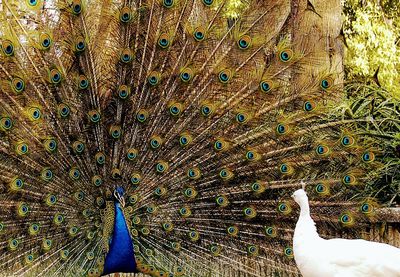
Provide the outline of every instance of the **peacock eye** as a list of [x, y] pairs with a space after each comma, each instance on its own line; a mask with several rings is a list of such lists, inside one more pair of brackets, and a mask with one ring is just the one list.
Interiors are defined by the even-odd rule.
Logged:
[[11, 81], [13, 91], [18, 94], [22, 93], [25, 89], [26, 85], [24, 80], [18, 77], [14, 77]]
[[316, 149], [316, 153], [319, 155], [324, 155], [328, 154], [330, 149], [329, 148], [329, 147], [322, 145], [318, 145]]
[[168, 44], [168, 40], [164, 38], [160, 39], [160, 44], [162, 47], [166, 47]]
[[267, 80], [262, 80], [264, 81], [261, 81], [259, 85], [260, 85], [260, 88], [262, 92], [266, 93], [271, 91], [272, 86], [272, 82]]
[[251, 207], [247, 207], [243, 209], [244, 216], [247, 218], [252, 218], [256, 217], [257, 214], [255, 209]]
[[118, 94], [119, 98], [123, 99], [127, 99], [129, 97], [130, 93], [130, 87], [126, 85], [120, 85], [118, 89]]
[[192, 241], [197, 241], [199, 238], [199, 233], [196, 231], [194, 230], [189, 232], [189, 236]]
[[50, 44], [50, 40], [46, 38], [46, 39], [43, 40], [42, 45], [43, 47], [48, 48]]
[[239, 123], [245, 123], [247, 120], [247, 115], [243, 113], [238, 113], [236, 116], [236, 121]]
[[353, 222], [354, 224], [353, 216], [349, 213], [346, 212], [346, 213], [341, 214], [339, 218], [340, 223], [341, 223], [345, 226], [352, 226]]
[[163, 187], [157, 187], [154, 192], [155, 195], [159, 197], [165, 195], [166, 191], [167, 190]]
[[74, 15], [78, 15], [81, 14], [82, 10], [82, 5], [81, 0], [73, 0], [72, 3], [72, 12]]
[[29, 148], [27, 144], [23, 142], [20, 142], [16, 144], [15, 148], [15, 152], [19, 155], [24, 155], [28, 154], [28, 152]]
[[185, 72], [185, 73], [182, 74], [182, 78], [185, 80], [188, 80], [190, 76], [189, 74]]
[[82, 40], [80, 40], [76, 42], [75, 49], [78, 52], [83, 52], [81, 51], [85, 50], [86, 46], [85, 42]]
[[158, 39], [158, 46], [162, 48], [163, 49], [165, 49], [169, 47], [170, 45], [170, 39], [168, 34], [167, 33], [163, 33], [163, 35], [162, 33]]
[[174, 4], [174, 0], [163, 0], [163, 3], [164, 7], [169, 8], [171, 8]]
[[197, 191], [192, 187], [187, 187], [184, 191], [183, 193], [185, 197], [189, 198], [190, 199], [194, 199], [197, 195]]
[[202, 115], [206, 117], [212, 114], [213, 112], [213, 110], [211, 106], [207, 105], [203, 105], [201, 108], [201, 111]]
[[132, 19], [132, 12], [130, 8], [126, 6], [127, 7], [123, 7], [120, 12], [120, 21], [123, 23], [127, 23], [131, 21]]
[[62, 74], [61, 73], [57, 68], [54, 68], [50, 70], [49, 74], [50, 78], [50, 82], [55, 85], [57, 85], [61, 82], [62, 78]]
[[293, 249], [291, 247], [287, 247], [284, 249], [284, 253], [287, 257], [292, 258], [293, 256]]
[[341, 139], [341, 144], [346, 147], [348, 147], [354, 145], [355, 141], [353, 137], [349, 136], [343, 136]]
[[249, 160], [253, 160], [255, 156], [255, 155], [252, 151], [248, 151], [246, 154], [246, 159]]
[[253, 256], [257, 256], [258, 254], [258, 247], [254, 245], [250, 245], [247, 247], [247, 251], [249, 255]]
[[169, 109], [171, 115], [176, 116], [178, 116], [181, 112], [181, 107], [182, 105], [178, 103], [175, 103], [171, 105]]
[[92, 177], [92, 183], [97, 187], [99, 187], [102, 183], [102, 178], [100, 176], [96, 175]]
[[287, 133], [286, 132], [286, 128], [284, 124], [278, 124], [276, 128], [277, 133], [282, 135], [283, 134]]
[[38, 0], [29, 0], [27, 1], [29, 5], [33, 7], [37, 5], [38, 4]]
[[227, 198], [225, 197], [227, 196], [218, 196], [216, 199], [217, 206], [218, 204], [220, 207], [224, 207], [228, 206], [229, 202]]
[[267, 236], [272, 237], [276, 236], [276, 228], [271, 226], [265, 228], [265, 232]]
[[159, 136], [153, 136], [155, 137], [151, 138], [150, 142], [150, 146], [154, 149], [158, 149], [161, 146], [162, 140]]
[[213, 4], [214, 0], [203, 0], [203, 3], [207, 6], [209, 6]]
[[42, 180], [47, 181], [48, 181], [52, 180], [53, 176], [53, 172], [49, 169], [45, 168], [47, 169], [43, 169], [41, 173]]
[[260, 184], [256, 182], [257, 183], [253, 183], [252, 186], [252, 190], [254, 191], [258, 191], [260, 188]]
[[36, 107], [29, 107], [27, 111], [29, 119], [32, 121], [36, 121], [40, 119], [42, 114], [40, 109]]
[[326, 185], [322, 183], [318, 183], [315, 187], [315, 191], [320, 195], [324, 196], [329, 194], [329, 187]]
[[366, 152], [362, 154], [362, 161], [366, 163], [369, 163], [375, 160], [375, 156], [373, 152]]
[[237, 227], [233, 226], [229, 226], [227, 229], [227, 233], [231, 236], [237, 236], [239, 231], [239, 229]]
[[205, 29], [201, 27], [199, 27], [195, 29], [193, 33], [193, 38], [194, 36], [195, 41], [199, 42], [204, 40], [205, 38]]
[[228, 169], [224, 168], [220, 170], [219, 174], [220, 178], [224, 181], [227, 181], [233, 178], [234, 176], [233, 172]]
[[118, 139], [120, 138], [122, 134], [122, 130], [121, 126], [117, 125], [112, 125], [109, 130], [109, 135], [114, 139]]
[[148, 110], [141, 109], [137, 112], [136, 117], [136, 118], [140, 123], [144, 123], [147, 119], [149, 114], [147, 111]]
[[8, 45], [5, 49], [5, 53], [11, 55], [13, 52], [13, 46], [12, 45]]
[[69, 175], [72, 180], [76, 180], [80, 179], [81, 174], [79, 170], [80, 169], [75, 168], [71, 168], [69, 172]]
[[222, 70], [218, 75], [219, 81], [224, 84], [228, 83], [231, 77], [231, 74], [230, 70]]
[[135, 148], [130, 148], [129, 150], [128, 148], [127, 155], [128, 160], [132, 160], [131, 161], [137, 158], [138, 154], [138, 150], [134, 149]]
[[245, 35], [241, 37], [238, 41], [239, 42], [237, 42], [240, 49], [244, 50], [249, 48], [251, 44], [251, 37], [247, 35]]
[[62, 103], [58, 105], [58, 113], [61, 118], [67, 118], [70, 114], [70, 110], [69, 106], [63, 103]]
[[214, 149], [217, 151], [223, 151], [227, 149], [229, 145], [225, 140], [221, 139], [217, 139], [214, 143]]
[[196, 40], [199, 41], [204, 39], [204, 34], [200, 31], [196, 31], [194, 34]]
[[120, 55], [120, 61], [125, 64], [126, 64], [130, 63], [133, 59], [133, 53], [131, 49], [127, 48], [126, 48], [124, 49], [123, 49]]
[[326, 78], [321, 80], [320, 85], [320, 86], [324, 91], [328, 90], [332, 87], [333, 83], [333, 79], [329, 77]]
[[9, 40], [2, 40], [1, 45], [2, 52], [3, 52], [5, 56], [9, 57], [14, 55], [14, 47], [13, 43]]
[[156, 166], [156, 172], [159, 173], [165, 173], [163, 172], [167, 171], [168, 167], [168, 163], [164, 161], [160, 161], [156, 164], [155, 168]]
[[307, 112], [309, 112], [313, 110], [314, 108], [313, 104], [309, 101], [306, 101], [303, 106], [303, 109]]
[[288, 62], [292, 59], [293, 53], [294, 52], [290, 49], [284, 49], [286, 50], [282, 50], [279, 54], [279, 57], [282, 62]]
[[361, 212], [365, 214], [370, 214], [373, 210], [373, 206], [368, 203], [363, 203], [361, 206]]
[[147, 79], [149, 84], [152, 86], [156, 86], [160, 82], [161, 74], [158, 72], [154, 71], [152, 72], [151, 72]]
[[11, 118], [7, 116], [3, 117], [0, 117], [0, 130], [5, 131], [7, 131], [11, 129], [13, 125]]
[[185, 70], [184, 68], [180, 74], [180, 79], [185, 83], [186, 83], [192, 80], [193, 75], [193, 71], [189, 68], [185, 68]]

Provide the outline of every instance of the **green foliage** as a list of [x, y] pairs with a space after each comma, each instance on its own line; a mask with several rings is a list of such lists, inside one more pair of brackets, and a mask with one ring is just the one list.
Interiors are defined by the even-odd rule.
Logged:
[[375, 170], [370, 171], [365, 186], [361, 190], [354, 194], [354, 197], [372, 197], [378, 200], [382, 205], [389, 206], [395, 206], [400, 204], [400, 165], [400, 103], [392, 94], [385, 90], [374, 85], [365, 85], [357, 82], [346, 84], [345, 91], [349, 97], [337, 109], [335, 113], [340, 119], [347, 120], [354, 120], [358, 134], [364, 138], [363, 145], [370, 145], [371, 149], [375, 149], [375, 152], [381, 162], [376, 164]]
[[346, 17], [344, 28], [344, 33], [346, 38], [347, 48], [345, 59], [346, 72], [348, 80], [366, 80], [372, 77], [379, 67], [379, 83], [395, 97], [400, 97], [400, 47], [399, 43], [400, 31], [400, 8], [397, 0], [347, 0], [344, 4], [344, 13]]
[[[397, 206], [400, 202], [400, 150], [400, 41], [400, 7], [397, 0], [346, 0], [344, 4], [344, 13], [346, 17], [344, 30], [347, 46], [345, 57], [346, 80], [348, 84], [345, 88], [348, 98], [337, 111], [343, 118], [359, 120], [356, 128], [368, 139], [370, 144], [375, 145], [378, 149], [382, 164], [369, 174], [379, 176], [374, 182], [367, 182], [364, 190], [359, 192], [360, 196], [367, 196], [376, 198], [382, 204], [388, 206]], [[374, 74], [379, 68], [378, 81], [374, 78]]]

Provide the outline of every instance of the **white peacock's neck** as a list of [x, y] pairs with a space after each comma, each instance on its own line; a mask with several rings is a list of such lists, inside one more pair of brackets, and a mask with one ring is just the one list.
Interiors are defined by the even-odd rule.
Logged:
[[306, 218], [311, 218], [310, 214], [310, 210], [308, 201], [308, 197], [306, 196], [303, 198], [302, 198], [299, 204], [301, 210], [300, 213], [300, 217], [305, 219]]
[[316, 229], [315, 224], [315, 223], [311, 217], [310, 213], [310, 209], [307, 196], [306, 196], [300, 201], [299, 205], [301, 210], [300, 209], [300, 214], [296, 227], [296, 229], [300, 228], [300, 232], [304, 235], [315, 237], [316, 236], [320, 237], [319, 236]]

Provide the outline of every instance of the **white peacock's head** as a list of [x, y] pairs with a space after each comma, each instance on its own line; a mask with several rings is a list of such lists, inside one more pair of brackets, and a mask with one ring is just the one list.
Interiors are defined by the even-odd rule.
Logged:
[[300, 205], [300, 203], [304, 202], [305, 200], [308, 201], [307, 195], [304, 189], [298, 189], [300, 190], [296, 190], [292, 195], [292, 197], [295, 201], [297, 203]]

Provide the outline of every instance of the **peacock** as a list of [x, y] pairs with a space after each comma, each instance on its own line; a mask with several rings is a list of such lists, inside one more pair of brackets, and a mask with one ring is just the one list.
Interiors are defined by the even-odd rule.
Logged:
[[368, 241], [360, 239], [354, 240], [342, 239], [338, 238], [326, 240], [319, 237], [313, 220], [310, 215], [310, 209], [304, 183], [303, 189], [296, 190], [292, 196], [301, 209], [299, 219], [296, 225], [295, 232], [293, 238], [293, 246], [295, 261], [304, 277], [333, 276], [347, 276], [351, 277], [362, 276], [386, 277], [387, 276], [400, 276], [400, 249], [386, 244]]
[[246, 1], [216, 0], [0, 0], [0, 276], [100, 276], [118, 272], [137, 273], [153, 276], [299, 276], [293, 257], [292, 240], [298, 209], [289, 195], [304, 182], [312, 189], [311, 196], [317, 199], [314, 209], [318, 214], [317, 223], [350, 236], [359, 236], [364, 227], [376, 218], [378, 202], [362, 192], [383, 165], [382, 150], [359, 128], [367, 119], [334, 115], [344, 97], [342, 63], [337, 57], [343, 50], [340, 33], [331, 23], [340, 20], [340, 1], [327, 1], [318, 5], [311, 1], [295, 0], [258, 0]]

